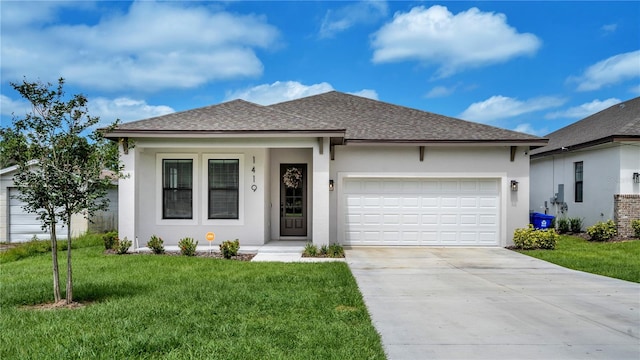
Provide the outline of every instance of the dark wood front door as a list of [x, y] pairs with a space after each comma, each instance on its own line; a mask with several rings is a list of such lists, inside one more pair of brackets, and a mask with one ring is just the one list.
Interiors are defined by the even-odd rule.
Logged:
[[280, 169], [280, 236], [307, 236], [307, 164], [281, 164]]

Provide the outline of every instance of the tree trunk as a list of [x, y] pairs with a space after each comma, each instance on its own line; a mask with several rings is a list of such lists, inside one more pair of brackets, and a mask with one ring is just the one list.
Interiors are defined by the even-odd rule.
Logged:
[[72, 286], [73, 288], [72, 274], [71, 251], [71, 245], [72, 241], [71, 236], [71, 217], [72, 216], [68, 215], [67, 226], [67, 270], [66, 293], [66, 304], [71, 304], [73, 300], [73, 293]]
[[59, 275], [58, 261], [57, 246], [56, 231], [55, 222], [53, 222], [51, 226], [51, 237], [52, 253], [53, 275], [53, 280], [54, 300], [55, 304], [61, 300], [60, 288]]

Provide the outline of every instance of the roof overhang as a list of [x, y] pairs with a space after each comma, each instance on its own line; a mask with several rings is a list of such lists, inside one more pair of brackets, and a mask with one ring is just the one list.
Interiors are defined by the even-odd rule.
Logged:
[[510, 140], [404, 140], [370, 139], [345, 139], [345, 145], [379, 145], [402, 146], [543, 146], [548, 143], [548, 139], [542, 139]]
[[640, 141], [640, 136], [616, 135], [607, 137], [583, 143], [559, 147], [554, 149], [533, 154], [531, 154], [530, 158], [533, 159], [556, 155], [569, 152], [576, 151], [592, 147], [609, 143], [630, 142], [636, 142]]
[[249, 130], [202, 131], [158, 130], [137, 130], [115, 129], [104, 134], [105, 138], [111, 139], [128, 138], [229, 138], [261, 138], [294, 137], [344, 137], [345, 130], [263, 130], [259, 131]]

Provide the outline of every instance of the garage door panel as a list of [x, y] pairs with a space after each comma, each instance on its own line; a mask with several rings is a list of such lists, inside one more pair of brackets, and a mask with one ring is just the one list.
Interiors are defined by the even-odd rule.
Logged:
[[418, 214], [403, 214], [402, 217], [402, 224], [406, 226], [415, 225], [419, 225], [419, 218]]
[[[9, 199], [8, 234], [10, 242], [24, 242], [32, 240], [34, 236], [41, 240], [50, 239], [50, 235], [49, 230], [43, 230], [41, 222], [37, 214], [25, 212], [22, 207], [26, 204], [16, 197], [19, 193], [17, 188], [9, 188]], [[57, 239], [66, 239], [67, 231], [63, 224], [59, 223], [56, 227]]]
[[388, 179], [346, 179], [343, 188], [345, 214], [343, 236], [346, 244], [361, 245], [497, 245], [499, 241], [499, 179], [424, 179], [420, 180]]
[[429, 209], [437, 209], [439, 204], [438, 198], [436, 197], [422, 197], [421, 202], [422, 208]]
[[382, 200], [383, 206], [386, 208], [400, 208], [401, 204], [401, 199], [398, 197], [383, 197]]
[[403, 209], [415, 208], [415, 209], [419, 208], [420, 200], [419, 202], [419, 197], [415, 196], [410, 196], [402, 198], [402, 205]]
[[440, 203], [440, 207], [443, 208], [455, 208], [459, 207], [458, 202], [459, 199], [456, 197], [452, 197], [446, 196], [448, 197], [442, 197]]

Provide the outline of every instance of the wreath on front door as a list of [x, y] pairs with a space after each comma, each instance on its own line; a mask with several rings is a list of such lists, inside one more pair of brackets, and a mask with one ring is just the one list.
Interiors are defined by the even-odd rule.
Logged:
[[285, 172], [283, 176], [283, 182], [286, 187], [291, 188], [297, 188], [301, 185], [302, 181], [302, 170], [295, 167], [289, 167]]

